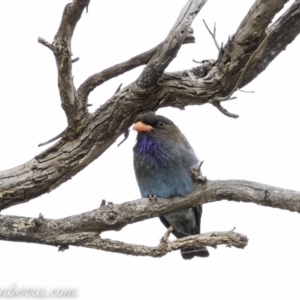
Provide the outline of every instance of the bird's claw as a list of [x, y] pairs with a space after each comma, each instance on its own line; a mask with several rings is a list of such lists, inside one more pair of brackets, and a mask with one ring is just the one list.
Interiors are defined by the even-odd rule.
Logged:
[[157, 202], [157, 196], [153, 194], [149, 194], [148, 197], [148, 198], [150, 201], [154, 201]]
[[105, 199], [104, 198], [101, 202], [100, 207], [101, 208], [105, 206], [112, 206], [113, 204], [113, 202], [107, 202], [107, 204]]

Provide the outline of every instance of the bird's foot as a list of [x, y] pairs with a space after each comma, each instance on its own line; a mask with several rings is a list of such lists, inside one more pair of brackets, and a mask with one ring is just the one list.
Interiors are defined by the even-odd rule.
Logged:
[[153, 194], [148, 194], [148, 198], [150, 201], [154, 201], [157, 202], [157, 196]]
[[101, 208], [105, 206], [112, 206], [113, 204], [113, 202], [107, 202], [107, 203], [106, 205], [106, 201], [104, 198], [101, 202], [100, 207]]
[[206, 183], [207, 179], [206, 177], [202, 175], [202, 173], [201, 168], [204, 161], [202, 161], [199, 166], [198, 169], [193, 169], [191, 170], [192, 174], [192, 176], [193, 180], [199, 183]]

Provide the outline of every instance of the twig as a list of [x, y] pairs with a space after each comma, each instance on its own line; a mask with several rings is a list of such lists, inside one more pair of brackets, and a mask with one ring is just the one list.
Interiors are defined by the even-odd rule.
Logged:
[[117, 145], [118, 147], [127, 140], [128, 137], [130, 132], [129, 129], [127, 129], [124, 134], [124, 139]]
[[40, 147], [48, 144], [62, 137], [65, 131], [64, 129], [64, 131], [60, 133], [60, 134], [49, 140], [43, 143], [38, 144], [38, 147]]
[[114, 94], [118, 93], [120, 90], [122, 86], [122, 82], [118, 87]]
[[72, 58], [71, 62], [74, 63], [78, 61], [79, 61], [79, 57], [77, 57], [73, 59]]
[[216, 23], [214, 23], [214, 31], [212, 32], [206, 23], [204, 19], [203, 20], [203, 21], [208, 31], [212, 37], [217, 48], [220, 53], [220, 51], [221, 49], [219, 45], [218, 44], [216, 37]]
[[241, 89], [237, 89], [241, 92], [246, 93], [256, 93], [253, 91], [245, 91]]
[[213, 105], [221, 112], [225, 115], [232, 118], [238, 118], [239, 116], [235, 114], [228, 112], [223, 106], [222, 108], [221, 102], [217, 101], [212, 101], [214, 102], [209, 102]]
[[198, 61], [194, 59], [192, 61], [196, 63], [202, 64], [204, 62], [202, 61]]
[[88, 9], [90, 2], [90, 0], [88, 0], [87, 4], [86, 5], [86, 13], [88, 13]]
[[53, 45], [42, 38], [40, 37], [38, 37], [38, 42], [48, 48], [49, 48], [52, 52], [54, 48]]

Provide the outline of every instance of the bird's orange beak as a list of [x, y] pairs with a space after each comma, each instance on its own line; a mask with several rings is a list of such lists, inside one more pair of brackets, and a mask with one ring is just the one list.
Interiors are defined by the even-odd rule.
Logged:
[[151, 126], [144, 123], [140, 121], [136, 123], [135, 123], [133, 127], [133, 129], [137, 131], [138, 132], [149, 132], [153, 130], [154, 128]]

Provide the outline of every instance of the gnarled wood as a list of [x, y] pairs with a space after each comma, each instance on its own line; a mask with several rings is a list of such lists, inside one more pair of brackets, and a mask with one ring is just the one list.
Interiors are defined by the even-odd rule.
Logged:
[[[68, 126], [57, 143], [26, 163], [12, 169], [0, 172], [0, 210], [28, 201], [54, 189], [80, 171], [106, 151], [119, 136], [128, 130], [136, 116], [142, 112], [169, 106], [183, 108], [187, 105], [213, 104], [222, 112], [229, 116], [236, 117], [221, 106], [221, 102], [227, 100], [238, 89], [257, 77], [268, 65], [300, 33], [300, 0], [296, 0], [292, 5], [275, 23], [270, 26], [275, 14], [280, 11], [287, 0], [256, 0], [236, 32], [220, 50], [218, 58], [205, 61], [201, 66], [180, 72], [166, 73], [165, 69], [176, 56], [182, 44], [194, 41], [190, 25], [207, 0], [189, 0], [166, 39], [156, 47], [129, 60], [86, 78], [77, 91], [73, 83], [71, 42], [74, 31], [84, 9], [89, 4], [89, 0], [75, 0], [65, 7], [60, 26], [52, 44], [39, 37], [39, 42], [51, 50], [56, 58], [58, 74], [58, 83], [62, 106], [67, 116]], [[130, 224], [193, 206], [197, 204], [223, 200], [250, 202], [271, 207], [300, 212], [300, 192], [292, 191], [246, 181], [209, 181], [205, 184], [197, 186], [194, 191], [183, 199], [178, 197], [171, 200], [159, 199], [155, 203], [146, 198], [117, 205], [108, 205], [95, 210], [71, 217], [55, 220], [0, 215], [0, 239], [4, 240], [29, 242], [66, 247], [73, 245], [135, 255], [161, 256], [171, 251], [193, 246], [215, 246], [221, 244], [243, 248], [247, 243], [247, 237], [232, 232], [222, 233], [213, 233], [181, 239], [171, 242], [164, 240], [156, 247], [148, 247], [101, 239], [98, 235], [103, 231], [120, 229]], [[138, 79], [112, 96], [108, 101], [92, 114], [87, 111], [88, 96], [94, 89], [106, 81], [140, 65], [146, 65]]]
[[[71, 61], [70, 42], [67, 43], [68, 55], [63, 65], [68, 67], [62, 69], [68, 73], [66, 85], [60, 85], [63, 94], [67, 85], [72, 88], [65, 94], [70, 96], [69, 100], [64, 101], [67, 108], [70, 103], [70, 115], [75, 112], [69, 123], [75, 126], [72, 135], [67, 135], [60, 141], [30, 161], [15, 168], [0, 172], [0, 210], [32, 199], [52, 190], [73, 176], [98, 157], [122, 134], [130, 127], [135, 117], [141, 112], [167, 106], [182, 107], [195, 104], [200, 105], [224, 98], [233, 91], [256, 77], [297, 35], [300, 31], [299, 12], [299, 0], [295, 2], [277, 22], [268, 28], [270, 22], [286, 1], [281, 0], [271, 1], [264, 0], [255, 2], [252, 8], [233, 37], [228, 41], [216, 62], [209, 64], [210, 68], [203, 73], [201, 66], [184, 72], [170, 73], [163, 75], [159, 88], [155, 86], [156, 92], [144, 88], [136, 82], [124, 88], [111, 98], [94, 113], [89, 116], [85, 107], [89, 92], [98, 84], [83, 84], [79, 89], [79, 98], [70, 91], [73, 89], [70, 76]], [[88, 1], [74, 1], [72, 5], [68, 5], [65, 10], [60, 28], [56, 37], [57, 41], [64, 36], [71, 39], [76, 23]], [[185, 32], [176, 44], [172, 55], [173, 59], [183, 40], [188, 37], [191, 21], [196, 15], [188, 9], [194, 5], [197, 13], [204, 2], [190, 1], [190, 5], [186, 6], [168, 38], [172, 40], [172, 35], [176, 34], [175, 28], [180, 28]], [[155, 61], [167, 56], [166, 49], [159, 52], [151, 50], [156, 55]], [[245, 67], [247, 68], [238, 86], [235, 85]], [[76, 126], [71, 122], [81, 120], [85, 120]], [[170, 61], [163, 59], [165, 68]], [[150, 55], [142, 63], [148, 63]], [[115, 74], [119, 74], [120, 70], [116, 67]], [[65, 13], [75, 14], [73, 18]], [[281, 46], [271, 49], [276, 44]], [[246, 65], [251, 57], [251, 64]], [[75, 10], [69, 7], [80, 7]], [[113, 74], [104, 79], [112, 78]]]
[[226, 199], [231, 201], [250, 202], [265, 206], [300, 212], [300, 192], [293, 191], [247, 181], [229, 180], [225, 181], [208, 181], [204, 184], [197, 185], [193, 192], [184, 197], [175, 197], [171, 200], [159, 198], [157, 200], [141, 199], [116, 205], [109, 204], [92, 211], [69, 217], [55, 220], [47, 219], [40, 217], [35, 219], [15, 216], [0, 216], [0, 239], [5, 240], [37, 243], [58, 246], [74, 245], [127, 254], [137, 255], [161, 256], [171, 251], [191, 246], [210, 246], [214, 247], [221, 244], [231, 245], [237, 247], [244, 247], [247, 243], [247, 238], [239, 234], [231, 233], [211, 233], [188, 237], [172, 242], [166, 242], [154, 248], [138, 245], [126, 244], [118, 241], [104, 240], [97, 236], [102, 232], [112, 230], [119, 230], [127, 225], [197, 205]]

